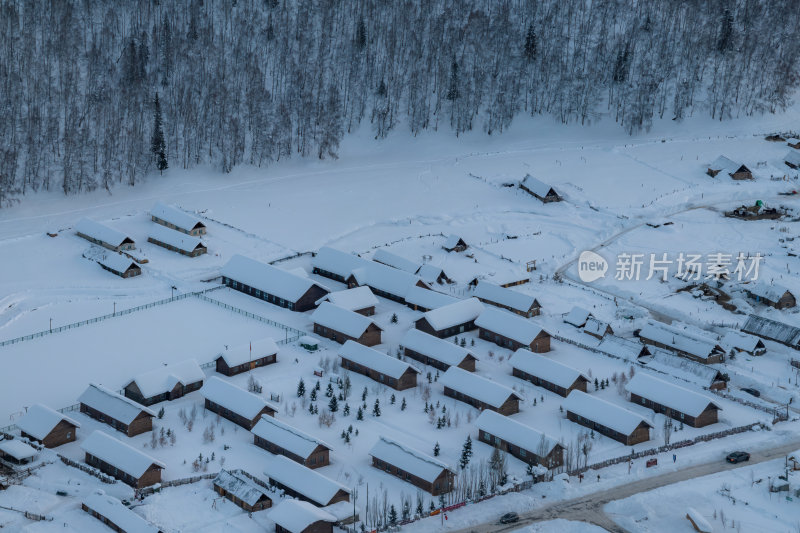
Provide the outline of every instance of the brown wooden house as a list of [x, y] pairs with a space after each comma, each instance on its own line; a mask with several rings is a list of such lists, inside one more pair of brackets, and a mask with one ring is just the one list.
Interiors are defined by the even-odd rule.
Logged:
[[272, 507], [272, 500], [268, 494], [268, 486], [257, 483], [251, 476], [240, 470], [233, 470], [229, 471], [222, 469], [213, 481], [213, 488], [215, 492], [231, 501], [244, 510], [250, 513], [266, 509]]
[[378, 303], [378, 299], [372, 292], [368, 286], [361, 286], [341, 291], [331, 292], [316, 302], [318, 306], [325, 302], [329, 302], [338, 307], [366, 316], [371, 316], [375, 314], [375, 310]]
[[444, 386], [444, 394], [468, 404], [480, 410], [489, 409], [505, 415], [509, 415], [519, 412], [519, 401], [524, 399], [510, 388], [472, 373], [456, 367], [451, 367], [440, 377], [438, 382]]
[[602, 339], [606, 335], [613, 335], [613, 330], [609, 324], [598, 320], [593, 317], [588, 317], [586, 322], [583, 328], [583, 332], [598, 339]]
[[141, 404], [147, 406], [166, 401], [172, 401], [198, 389], [202, 386], [205, 374], [195, 360], [192, 359], [170, 365], [163, 366], [148, 372], [139, 375], [124, 388], [125, 396], [132, 399]]
[[451, 296], [431, 289], [414, 286], [406, 293], [405, 300], [405, 304], [410, 308], [417, 311], [425, 312], [457, 302], [457, 298]]
[[47, 448], [54, 448], [66, 443], [75, 441], [80, 424], [67, 416], [48, 407], [40, 404], [35, 404], [28, 408], [24, 416], [18, 420], [16, 424], [20, 430], [21, 436], [40, 443]]
[[265, 475], [269, 478], [270, 484], [284, 491], [286, 495], [306, 501], [318, 506], [323, 507], [342, 501], [350, 501], [350, 489], [311, 469], [298, 463], [283, 455], [270, 455], [267, 459], [267, 463], [265, 467]]
[[562, 200], [562, 198], [555, 190], [555, 189], [534, 177], [529, 174], [527, 174], [520, 183], [519, 187], [544, 203], [557, 202]]
[[137, 263], [122, 253], [112, 253], [108, 252], [104, 257], [97, 259], [98, 264], [105, 270], [123, 278], [135, 277], [142, 274], [142, 269]]
[[772, 307], [776, 309], [781, 309], [792, 308], [796, 306], [796, 298], [787, 288], [779, 285], [771, 285], [761, 282], [755, 282], [745, 286], [745, 291], [748, 296], [755, 301]]
[[254, 436], [254, 444], [276, 455], [283, 455], [296, 462], [312, 469], [322, 467], [330, 464], [330, 456], [331, 446], [320, 440], [275, 418], [263, 417], [251, 430]]
[[384, 437], [380, 437], [369, 453], [372, 458], [372, 466], [397, 477], [435, 496], [450, 492], [453, 487], [455, 472], [445, 463], [433, 457]]
[[473, 296], [486, 304], [498, 307], [527, 318], [540, 315], [541, 311], [541, 306], [538, 301], [534, 296], [526, 294], [484, 281], [480, 281], [475, 287], [473, 292]]
[[478, 440], [507, 453], [531, 465], [540, 465], [550, 469], [557, 468], [563, 465], [563, 446], [554, 438], [515, 420], [492, 411], [486, 410], [481, 413], [475, 422], [475, 426], [479, 429]]
[[605, 400], [595, 397], [581, 391], [573, 390], [563, 404], [569, 420], [615, 440], [629, 446], [650, 440], [649, 431], [652, 427], [644, 418], [630, 411]]
[[333, 523], [338, 522], [336, 517], [324, 509], [317, 507], [306, 501], [286, 499], [281, 502], [267, 515], [275, 524], [275, 533], [333, 533]]
[[682, 357], [705, 364], [721, 363], [726, 351], [712, 338], [702, 339], [689, 334], [685, 331], [673, 326], [652, 322], [647, 324], [637, 332], [642, 343], [668, 350]]
[[342, 368], [364, 375], [377, 382], [397, 390], [404, 390], [416, 387], [419, 370], [405, 362], [353, 341], [349, 339], [340, 349], [338, 354], [341, 360]]
[[81, 237], [95, 244], [117, 252], [128, 250], [133, 250], [135, 247], [135, 242], [125, 234], [105, 225], [89, 219], [85, 218], [80, 220], [76, 226], [76, 234]]
[[479, 327], [479, 337], [505, 348], [513, 350], [524, 348], [536, 353], [544, 353], [550, 351], [550, 334], [537, 326], [534, 322], [494, 307], [487, 307], [475, 321], [475, 325]]
[[444, 340], [417, 329], [410, 329], [400, 341], [400, 346], [405, 356], [443, 371], [455, 366], [471, 372], [475, 371], [477, 358], [468, 350], [459, 346], [455, 343]]
[[81, 412], [108, 425], [130, 437], [152, 430], [152, 420], [156, 413], [136, 402], [116, 392], [97, 384], [90, 384], [78, 399]]
[[219, 353], [215, 361], [216, 369], [217, 372], [227, 376], [232, 376], [277, 362], [277, 356], [278, 348], [276, 342], [271, 338], [264, 338], [251, 343], [230, 348], [226, 347], [225, 351]]
[[447, 237], [443, 247], [447, 252], [461, 252], [465, 251], [468, 247], [467, 243], [463, 239], [456, 235], [451, 235]]
[[205, 383], [200, 391], [205, 399], [205, 408], [223, 417], [248, 430], [253, 428], [263, 415], [274, 416], [277, 411], [278, 407], [267, 402], [263, 398], [238, 387], [213, 375]]
[[368, 317], [336, 306], [328, 302], [323, 302], [314, 312], [311, 317], [314, 333], [343, 344], [350, 340], [368, 346], [373, 346], [381, 343], [381, 337], [382, 329]]
[[200, 238], [157, 224], [151, 227], [148, 242], [155, 244], [161, 247], [188, 257], [196, 257], [207, 253], [207, 247], [201, 242]]
[[444, 338], [470, 331], [475, 329], [475, 320], [483, 310], [483, 305], [475, 297], [463, 300], [459, 300], [454, 303], [428, 311], [419, 319], [415, 323], [415, 328], [426, 333], [440, 338]]
[[168, 228], [193, 236], [198, 236], [206, 234], [207, 229], [204, 223], [198, 218], [174, 206], [165, 204], [158, 202], [150, 211], [152, 221]]
[[521, 349], [516, 351], [508, 361], [512, 368], [512, 375], [525, 380], [535, 385], [551, 391], [566, 398], [572, 390], [579, 390], [586, 392], [589, 379], [578, 371], [550, 358], [531, 352], [525, 349]]
[[120, 500], [106, 494], [102, 490], [98, 490], [84, 498], [81, 505], [81, 509], [97, 519], [110, 529], [119, 533], [162, 533], [160, 529], [149, 522], [123, 504]]
[[135, 447], [118, 440], [101, 431], [95, 430], [80, 446], [85, 452], [85, 462], [106, 474], [115, 478], [137, 489], [156, 484], [161, 482], [161, 470], [166, 468], [164, 464], [145, 454]]
[[693, 427], [703, 427], [717, 422], [720, 407], [710, 399], [701, 394], [643, 373], [639, 372], [631, 379], [626, 388], [629, 393], [631, 402], [645, 407]]

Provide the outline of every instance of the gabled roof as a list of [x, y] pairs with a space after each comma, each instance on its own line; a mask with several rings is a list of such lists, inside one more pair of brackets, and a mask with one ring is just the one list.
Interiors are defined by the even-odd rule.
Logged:
[[358, 268], [368, 261], [358, 256], [332, 248], [326, 246], [319, 249], [317, 253], [312, 259], [312, 266], [338, 275], [342, 277], [347, 278], [353, 270]]
[[18, 461], [29, 459], [34, 457], [39, 453], [37, 449], [18, 439], [10, 440], [5, 440], [0, 441], [0, 452], [9, 455]]
[[751, 353], [755, 351], [756, 349], [764, 347], [763, 341], [759, 337], [734, 330], [728, 330], [722, 338], [721, 337], [720, 343], [728, 352], [732, 349], [735, 349]]
[[706, 359], [714, 353], [724, 352], [721, 346], [717, 345], [715, 340], [702, 338], [693, 335], [686, 331], [670, 326], [650, 322], [641, 329], [639, 334], [640, 338], [648, 339], [662, 344], [669, 347], [674, 350], [688, 353], [699, 358]]
[[260, 397], [236, 386], [216, 376], [212, 376], [206, 380], [200, 391], [201, 395], [206, 399], [248, 419], [253, 420], [266, 406], [275, 413], [280, 409], [276, 406], [271, 404]]
[[79, 423], [67, 416], [48, 407], [41, 404], [35, 404], [28, 408], [24, 416], [15, 423], [21, 431], [39, 440], [43, 440], [62, 420], [67, 422], [77, 428], [81, 427]]
[[792, 294], [787, 287], [777, 284], [767, 284], [763, 282], [754, 282], [744, 287], [746, 291], [760, 298], [768, 300], [772, 302], [777, 302], [787, 293]]
[[643, 355], [649, 355], [651, 350], [647, 345], [643, 344], [637, 340], [624, 338], [613, 335], [604, 335], [598, 345], [598, 349], [605, 353], [627, 360], [635, 362]]
[[593, 317], [588, 317], [583, 329], [584, 332], [594, 334], [602, 337], [610, 326], [608, 323], [600, 321]]
[[263, 338], [252, 342], [232, 347], [220, 352], [216, 358], [222, 358], [229, 367], [238, 366], [263, 357], [278, 353], [278, 347], [275, 341], [271, 338]]
[[444, 470], [454, 472], [454, 470], [445, 463], [420, 451], [381, 436], [368, 453], [373, 457], [390, 464], [423, 480], [432, 483], [441, 475]]
[[705, 411], [710, 405], [717, 409], [722, 409], [708, 397], [688, 389], [640, 372], [635, 374], [626, 386], [626, 391], [693, 417], [697, 417]]
[[563, 405], [566, 410], [582, 417], [600, 424], [624, 435], [629, 435], [643, 423], [649, 427], [653, 428], [644, 418], [629, 410], [602, 399], [577, 390], [572, 390]]
[[77, 224], [75, 228], [77, 232], [115, 247], [122, 245], [126, 241], [133, 243], [133, 240], [123, 233], [108, 226], [87, 218], [83, 218]]
[[97, 260], [98, 263], [112, 270], [123, 274], [132, 268], [140, 268], [136, 262], [123, 254], [111, 252], [109, 252], [104, 254], [101, 258]]
[[662, 349], [654, 349], [651, 359], [646, 362], [647, 367], [656, 370], [662, 371], [669, 375], [697, 384], [703, 387], [710, 387], [713, 383], [719, 379], [720, 373], [715, 367], [681, 357]]
[[407, 304], [415, 305], [427, 309], [435, 309], [459, 301], [454, 297], [437, 291], [424, 288], [417, 286], [412, 286], [405, 295], [405, 300]]
[[338, 354], [341, 357], [395, 379], [398, 379], [410, 369], [416, 373], [421, 373], [417, 368], [396, 358], [382, 353], [372, 348], [363, 345], [351, 340], [349, 340], [340, 347]]
[[529, 426], [523, 424], [511, 418], [490, 410], [484, 410], [475, 421], [476, 427], [507, 442], [543, 457], [549, 455], [555, 447], [559, 445], [558, 440]]
[[229, 471], [222, 469], [213, 481], [214, 485], [220, 487], [246, 504], [251, 506], [255, 504], [264, 497], [270, 499], [265, 488], [261, 487], [248, 477], [237, 471]]
[[428, 334], [422, 331], [415, 329], [409, 329], [400, 341], [401, 346], [451, 366], [457, 366], [469, 356], [477, 359], [470, 351], [457, 345], [454, 343]]
[[432, 310], [424, 313], [423, 317], [437, 332], [454, 326], [474, 321], [480, 315], [484, 308], [483, 304], [476, 298], [468, 298], [470, 299], [461, 300]]
[[314, 286], [329, 292], [326, 287], [308, 278], [297, 275], [262, 262], [239, 255], [234, 255], [222, 269], [222, 275], [267, 293], [291, 302], [296, 302]]
[[80, 446], [87, 453], [113, 466], [131, 476], [138, 479], [153, 465], [163, 469], [167, 466], [130, 445], [114, 438], [102, 431], [96, 429]]
[[529, 174], [527, 174], [523, 179], [521, 183], [523, 186], [538, 196], [545, 197], [551, 192], [554, 194], [557, 194], [553, 188], [534, 177]]
[[445, 373], [440, 376], [438, 382], [444, 386], [478, 400], [495, 408], [499, 408], [511, 397], [521, 400], [524, 399], [511, 388], [457, 367], [451, 366]]
[[737, 163], [730, 159], [726, 157], [721, 155], [710, 164], [708, 168], [712, 170], [719, 171], [726, 170], [729, 172], [733, 172], [742, 165]]
[[102, 491], [97, 491], [83, 498], [83, 504], [100, 515], [106, 518], [126, 533], [158, 533], [159, 529], [145, 520], [145, 519], [121, 503], [118, 499], [106, 494]]
[[588, 382], [590, 380], [584, 374], [570, 367], [552, 359], [539, 354], [534, 353], [526, 349], [519, 349], [508, 359], [511, 366], [529, 374], [540, 378], [566, 389], [574, 384], [581, 377]]
[[205, 379], [205, 374], [198, 364], [193, 358], [185, 361], [159, 367], [153, 370], [137, 375], [130, 383], [135, 383], [144, 397], [148, 398], [171, 391], [178, 383], [186, 385], [198, 382]]
[[742, 331], [786, 344], [790, 346], [800, 346], [800, 328], [763, 317], [755, 315], [750, 315], [742, 329]]
[[446, 239], [445, 243], [443, 247], [446, 249], [451, 250], [458, 246], [460, 244], [466, 245], [466, 242], [462, 238], [457, 235], [449, 235]]
[[490, 283], [482, 280], [474, 289], [473, 296], [477, 298], [502, 305], [518, 311], [526, 313], [531, 309], [535, 307], [541, 307], [534, 296], [526, 294], [496, 285]]
[[341, 308], [351, 311], [355, 311], [377, 306], [379, 302], [368, 286], [361, 286], [350, 289], [332, 292], [326, 295], [317, 301], [315, 305], [319, 305], [323, 302], [327, 301]]
[[97, 384], [90, 384], [88, 388], [84, 391], [78, 399], [78, 402], [86, 405], [98, 411], [107, 415], [116, 420], [125, 424], [130, 424], [143, 412], [151, 416], [156, 416], [155, 412], [148, 408], [116, 392]]
[[475, 322], [477, 326], [501, 335], [525, 345], [530, 345], [537, 336], [545, 331], [530, 320], [501, 309], [490, 306], [485, 308]]
[[576, 306], [563, 318], [564, 322], [574, 326], [578, 328], [582, 328], [585, 324], [588, 318], [593, 316], [590, 311], [580, 307]]
[[154, 224], [150, 226], [149, 237], [160, 242], [174, 247], [182, 251], [189, 253], [194, 251], [199, 248], [205, 248], [205, 246], [198, 237], [192, 236], [159, 224]]
[[430, 284], [437, 282], [440, 276], [444, 275], [446, 276], [442, 268], [429, 263], [427, 263], [420, 266], [416, 273], [422, 280]]
[[389, 266], [415, 275], [421, 266], [419, 264], [391, 252], [385, 249], [378, 249], [373, 255], [372, 260]]
[[301, 533], [307, 529], [310, 525], [320, 521], [333, 523], [337, 521], [335, 517], [326, 511], [315, 506], [307, 502], [299, 500], [286, 499], [282, 501], [268, 513], [269, 519], [291, 533]]
[[344, 334], [354, 338], [360, 338], [369, 327], [374, 324], [380, 329], [370, 318], [352, 311], [341, 308], [328, 302], [324, 302], [312, 313], [311, 318], [312, 322]]
[[308, 468], [282, 455], [270, 455], [266, 458], [265, 473], [269, 479], [287, 487], [305, 496], [319, 505], [327, 505], [339, 491], [350, 492], [347, 487], [338, 483], [316, 471]]
[[251, 431], [253, 434], [277, 445], [284, 449], [289, 450], [301, 457], [306, 458], [312, 454], [319, 446], [332, 450], [332, 446], [300, 430], [272, 417], [266, 416], [262, 416], [261, 418]]
[[789, 151], [784, 157], [784, 161], [792, 164], [796, 166], [800, 166], [800, 152], [794, 151]]
[[167, 205], [159, 202], [151, 209], [150, 214], [160, 219], [170, 223], [179, 228], [189, 231], [199, 227], [205, 227], [205, 224], [198, 218], [172, 205]]
[[411, 288], [419, 283], [424, 283], [420, 278], [413, 274], [387, 266], [381, 263], [365, 260], [359, 267], [354, 269], [351, 274], [359, 285], [367, 285], [372, 288], [378, 290], [401, 297], [408, 293]]

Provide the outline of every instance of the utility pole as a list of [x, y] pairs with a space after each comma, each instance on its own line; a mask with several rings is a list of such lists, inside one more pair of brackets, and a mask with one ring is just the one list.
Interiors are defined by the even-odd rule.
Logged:
[[52, 318], [50, 318], [50, 323], [49, 330], [51, 334], [52, 332]]

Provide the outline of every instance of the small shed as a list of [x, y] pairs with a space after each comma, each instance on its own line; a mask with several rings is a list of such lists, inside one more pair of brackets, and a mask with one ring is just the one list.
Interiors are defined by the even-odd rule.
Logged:
[[215, 363], [217, 372], [227, 376], [232, 376], [277, 362], [278, 346], [272, 338], [264, 338], [256, 341], [226, 349], [218, 354]]
[[576, 306], [571, 309], [571, 310], [563, 319], [564, 322], [573, 326], [577, 328], [583, 328], [589, 318], [593, 316], [590, 311], [580, 307]]
[[7, 439], [0, 441], [0, 459], [15, 465], [24, 465], [33, 462], [39, 453], [37, 449], [17, 439], [11, 440]]
[[593, 317], [588, 317], [583, 328], [583, 332], [598, 339], [602, 339], [606, 335], [613, 335], [613, 330], [608, 323], [600, 321]]
[[784, 161], [786, 165], [793, 169], [800, 169], [800, 152], [794, 151], [790, 151], [784, 156]]
[[520, 183], [520, 188], [545, 203], [556, 202], [560, 201], [563, 199], [555, 190], [555, 189], [534, 177], [529, 174], [527, 174]]
[[447, 237], [443, 247], [447, 252], [461, 252], [465, 251], [468, 247], [467, 243], [460, 237], [456, 235], [451, 235]]
[[97, 263], [105, 270], [123, 278], [128, 278], [138, 276], [142, 274], [142, 269], [137, 263], [128, 257], [121, 253], [107, 253], [102, 257], [97, 259]]
[[787, 145], [791, 147], [796, 149], [800, 149], [800, 139], [795, 137], [796, 138], [792, 138], [786, 139]]
[[193, 236], [198, 236], [206, 234], [206, 226], [200, 219], [173, 205], [167, 205], [159, 202], [154, 205], [150, 212], [152, 221], [168, 228]]
[[268, 494], [268, 490], [266, 486], [262, 486], [258, 484], [249, 476], [240, 470], [226, 470], [222, 469], [213, 481], [213, 490], [249, 513], [269, 508], [272, 506], [272, 500]]
[[691, 507], [690, 506], [687, 510], [686, 518], [688, 519], [695, 531], [702, 533], [713, 533], [713, 528], [706, 518], [701, 515], [698, 511]]
[[16, 424], [21, 432], [21, 436], [40, 443], [47, 448], [54, 448], [66, 443], [75, 441], [77, 437], [77, 430], [81, 425], [69, 417], [46, 406], [39, 404], [35, 404], [28, 408], [26, 413]]
[[269, 519], [276, 523], [276, 533], [332, 533], [334, 524], [337, 520], [333, 515], [305, 501], [287, 499], [278, 504], [268, 515]]
[[745, 353], [752, 356], [763, 356], [766, 352], [766, 345], [759, 337], [734, 330], [728, 330], [721, 338], [719, 342], [728, 353]]

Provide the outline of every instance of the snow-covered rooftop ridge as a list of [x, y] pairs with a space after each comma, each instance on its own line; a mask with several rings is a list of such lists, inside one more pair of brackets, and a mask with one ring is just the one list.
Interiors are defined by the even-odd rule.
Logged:
[[473, 291], [473, 296], [480, 299], [506, 306], [512, 309], [526, 313], [534, 306], [538, 306], [538, 302], [534, 296], [526, 294], [484, 281], [480, 281]]
[[266, 489], [258, 485], [248, 477], [239, 472], [222, 469], [213, 481], [213, 484], [222, 488], [227, 492], [242, 501], [251, 506], [255, 504], [264, 496], [268, 497]]
[[162, 366], [144, 373], [138, 375], [129, 383], [135, 383], [144, 397], [149, 398], [170, 391], [179, 383], [186, 385], [200, 381], [205, 380], [205, 374], [194, 358], [179, 362]]
[[652, 427], [644, 418], [629, 410], [600, 398], [593, 396], [578, 390], [572, 390], [564, 403], [564, 409], [584, 418], [598, 423], [624, 435], [629, 435], [642, 423]]
[[499, 334], [525, 345], [530, 345], [533, 341], [544, 330], [536, 324], [536, 323], [507, 311], [491, 306], [486, 306], [480, 316], [475, 320], [475, 324], [479, 327]]
[[271, 338], [267, 337], [249, 343], [231, 347], [220, 352], [217, 357], [221, 357], [229, 367], [237, 366], [278, 352], [278, 347], [275, 341]]
[[96, 261], [99, 263], [116, 272], [124, 273], [133, 265], [134, 267], [138, 266], [135, 261], [134, 261], [122, 253], [118, 253], [111, 251], [107, 251]]
[[759, 337], [735, 330], [727, 330], [721, 338], [719, 342], [728, 352], [732, 349], [736, 349], [751, 353], [761, 346], [763, 346], [763, 342]]
[[757, 335], [766, 338], [778, 341], [791, 346], [800, 346], [800, 328], [761, 316], [751, 314], [742, 328], [744, 332]]
[[359, 338], [374, 322], [368, 317], [355, 312], [337, 306], [329, 302], [322, 302], [311, 316], [312, 322], [354, 338]]
[[63, 420], [78, 428], [81, 425], [73, 419], [61, 413], [41, 404], [33, 404], [27, 411], [25, 415], [16, 422], [16, 424], [20, 430], [38, 440], [42, 440]]
[[325, 246], [319, 249], [317, 253], [312, 259], [312, 266], [319, 269], [347, 278], [354, 270], [358, 268], [368, 261], [356, 255]]
[[106, 494], [101, 491], [97, 491], [87, 496], [83, 500], [83, 504], [93, 511], [104, 517], [123, 531], [127, 533], [158, 533], [160, 529], [148, 522], [142, 517], [127, 507], [118, 499]]
[[199, 247], [204, 246], [200, 238], [175, 230], [159, 224], [152, 224], [149, 229], [149, 237], [162, 243], [169, 245], [186, 252], [192, 252]]
[[564, 318], [564, 322], [579, 328], [582, 328], [585, 324], [588, 318], [592, 316], [591, 312], [585, 309], [578, 306], [574, 306], [571, 310]]
[[124, 396], [101, 385], [92, 383], [87, 388], [78, 399], [78, 402], [86, 405], [116, 420], [125, 424], [130, 424], [143, 412], [151, 416], [156, 416], [156, 413], [150, 409]]
[[126, 240], [134, 241], [122, 232], [88, 218], [82, 218], [77, 224], [75, 228], [77, 232], [115, 247], [120, 246]]
[[459, 236], [454, 234], [450, 234], [452, 235], [447, 236], [444, 246], [447, 249], [452, 249], [456, 247], [460, 243], [458, 242], [464, 240]]
[[332, 451], [333, 447], [323, 441], [312, 436], [273, 417], [263, 416], [261, 418], [251, 431], [255, 435], [271, 442], [306, 459], [318, 446], [322, 446]]
[[29, 459], [37, 455], [39, 450], [17, 439], [12, 440], [0, 440], [0, 452], [9, 455], [18, 461]]
[[514, 419], [490, 410], [484, 410], [475, 421], [476, 427], [509, 443], [534, 453], [545, 458], [559, 444], [557, 439], [526, 425]]
[[584, 374], [566, 365], [548, 357], [535, 353], [523, 348], [517, 350], [509, 359], [509, 363], [512, 367], [545, 380], [549, 382], [564, 388], [568, 388], [573, 385], [576, 380], [582, 377], [587, 381], [590, 381]]
[[535, 194], [541, 197], [546, 197], [548, 193], [552, 190], [555, 192], [550, 185], [548, 185], [536, 178], [529, 174], [527, 174], [523, 179], [521, 183], [525, 187]]
[[269, 455], [266, 459], [265, 472], [268, 478], [301, 494], [321, 505], [327, 505], [330, 501], [339, 491], [350, 492], [348, 488], [316, 471], [308, 468], [282, 455]]
[[268, 518], [290, 533], [301, 533], [313, 524], [319, 521], [333, 523], [337, 521], [333, 515], [322, 509], [302, 500], [285, 499], [267, 513]]
[[458, 301], [458, 298], [433, 290], [426, 289], [415, 285], [409, 289], [405, 296], [406, 303], [427, 309], [435, 309]]
[[372, 257], [372, 260], [409, 273], [416, 274], [420, 267], [420, 264], [414, 262], [385, 249], [381, 248], [381, 249], [376, 250]]
[[648, 367], [656, 370], [660, 370], [666, 373], [704, 387], [710, 387], [717, 379], [720, 373], [715, 367], [711, 366], [675, 355], [674, 353], [660, 349], [653, 349], [652, 358], [646, 363]]
[[294, 303], [315, 285], [327, 291], [326, 287], [308, 278], [294, 274], [265, 263], [237, 254], [232, 257], [222, 269], [222, 275], [267, 293]]
[[167, 467], [161, 462], [126, 443], [114, 438], [102, 431], [96, 429], [90, 436], [81, 443], [81, 448], [87, 453], [113, 466], [135, 478], [140, 478], [153, 464], [162, 469]]
[[708, 168], [715, 171], [728, 170], [732, 172], [739, 168], [741, 164], [734, 161], [725, 156], [721, 155], [711, 163]]
[[762, 281], [756, 281], [749, 284], [745, 287], [747, 291], [761, 298], [774, 302], [779, 301], [787, 292], [791, 294], [791, 291], [786, 287], [779, 284], [768, 284]]
[[425, 283], [418, 276], [377, 262], [364, 260], [364, 262], [358, 267], [353, 270], [352, 274], [359, 285], [367, 285], [375, 289], [391, 294], [402, 297], [414, 286], [420, 283]]
[[598, 345], [598, 349], [604, 352], [623, 359], [635, 362], [644, 349], [649, 353], [651, 349], [637, 340], [620, 337], [608, 334], [603, 336]]
[[469, 350], [461, 347], [454, 343], [431, 335], [419, 330], [412, 328], [406, 332], [400, 342], [400, 346], [424, 355], [436, 360], [452, 366], [460, 364], [469, 355], [475, 356]]
[[698, 511], [691, 507], [687, 507], [687, 515], [691, 520], [694, 525], [700, 533], [713, 533], [714, 529], [713, 528], [706, 518], [701, 515]]
[[315, 305], [321, 305], [321, 303], [327, 301], [341, 308], [351, 311], [355, 311], [377, 306], [379, 302], [368, 286], [355, 287], [355, 288], [332, 292], [326, 295], [317, 301]]
[[710, 404], [717, 408], [721, 409], [713, 400], [703, 395], [673, 383], [639, 372], [629, 381], [626, 387], [627, 391], [634, 394], [693, 417], [699, 416]]
[[398, 380], [409, 368], [416, 373], [421, 373], [418, 369], [413, 366], [394, 357], [385, 354], [351, 340], [347, 340], [340, 348], [338, 352], [339, 356], [360, 365], [371, 369]]
[[476, 298], [468, 298], [432, 310], [427, 312], [423, 315], [426, 320], [437, 332], [454, 326], [474, 321], [482, 312], [484, 308], [483, 304]]
[[609, 324], [601, 321], [593, 317], [588, 317], [584, 326], [583, 331], [586, 333], [590, 333], [601, 337], [605, 334], [607, 329], [611, 327]]
[[715, 350], [722, 348], [717, 345], [715, 340], [708, 338], [701, 339], [690, 332], [673, 327], [658, 323], [648, 322], [640, 331], [639, 336], [690, 354], [699, 358], [707, 359]]
[[511, 388], [501, 384], [454, 366], [451, 366], [445, 373], [440, 376], [438, 382], [444, 386], [478, 400], [495, 408], [499, 408], [511, 397], [522, 400], [522, 396], [517, 393]]
[[165, 204], [158, 202], [153, 207], [150, 212], [151, 215], [172, 224], [177, 227], [189, 231], [194, 229], [198, 226], [204, 227], [205, 226], [200, 219], [175, 206]]
[[800, 152], [792, 150], [785, 155], [783, 161], [791, 163], [796, 166], [800, 166]]
[[273, 411], [279, 411], [278, 407], [271, 404], [262, 398], [216, 376], [211, 376], [205, 382], [203, 386], [200, 390], [201, 395], [208, 400], [248, 419], [254, 419], [265, 407], [269, 407]]
[[441, 475], [443, 470], [455, 471], [445, 463], [418, 450], [381, 436], [368, 453], [373, 457], [396, 467], [428, 482], [433, 482]]

